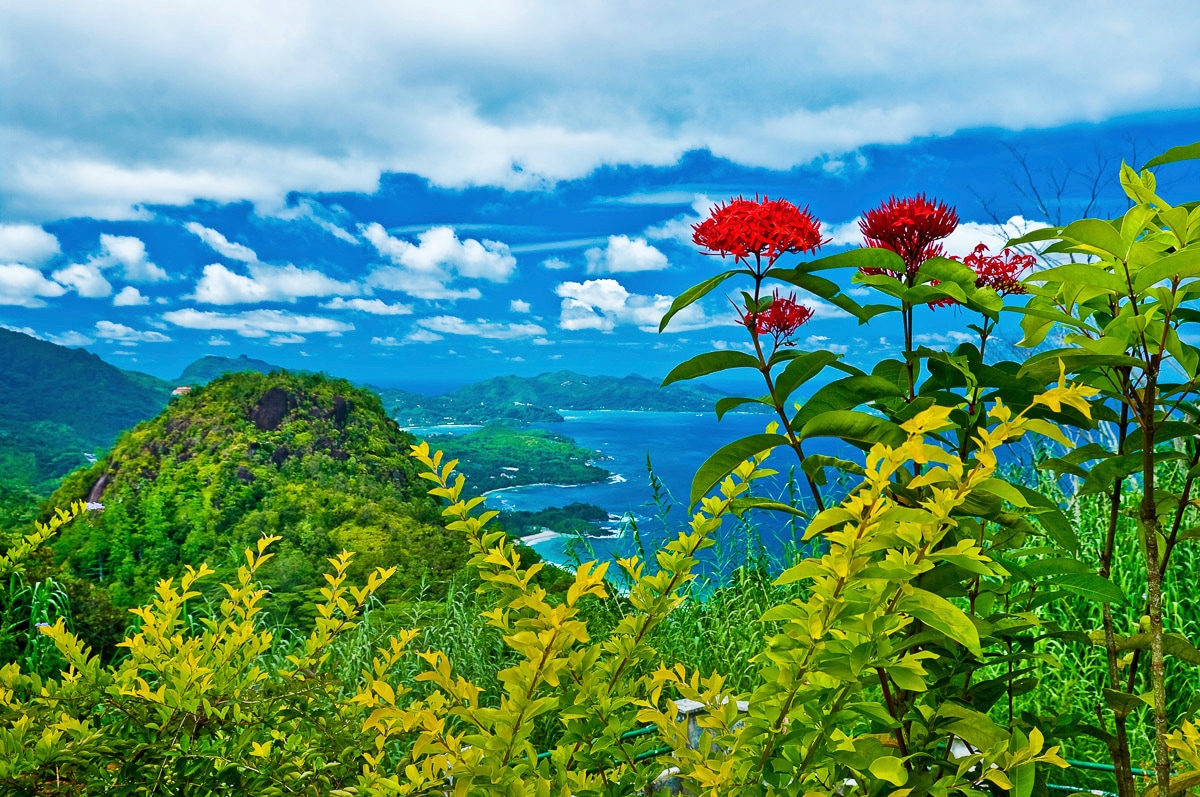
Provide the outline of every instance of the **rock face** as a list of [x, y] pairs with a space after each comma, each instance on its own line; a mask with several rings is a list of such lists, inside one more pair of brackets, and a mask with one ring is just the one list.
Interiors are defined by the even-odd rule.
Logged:
[[326, 558], [348, 548], [358, 552], [352, 577], [376, 566], [398, 566], [394, 589], [418, 583], [440, 584], [467, 559], [460, 535], [447, 533], [408, 452], [414, 440], [386, 415], [378, 397], [347, 382], [318, 375], [232, 373], [173, 401], [160, 415], [125, 434], [104, 459], [66, 479], [51, 501], [59, 507], [81, 499], [104, 503], [106, 509], [67, 530], [55, 544], [56, 556], [76, 576], [103, 585], [119, 605], [134, 605], [146, 599], [159, 579], [179, 576], [184, 566], [206, 562], [227, 579], [244, 561], [241, 551], [264, 535], [283, 537], [272, 549], [277, 556], [259, 574], [278, 600], [324, 586]]

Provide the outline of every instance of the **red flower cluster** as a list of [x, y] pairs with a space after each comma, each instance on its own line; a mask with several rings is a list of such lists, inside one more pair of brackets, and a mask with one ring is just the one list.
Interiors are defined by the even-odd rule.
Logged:
[[[1025, 294], [1027, 290], [1020, 280], [1022, 275], [1035, 264], [1036, 258], [1032, 255], [1016, 253], [1006, 247], [1000, 254], [989, 256], [985, 254], [988, 250], [987, 244], [979, 243], [972, 253], [961, 259], [962, 263], [972, 269], [976, 274], [975, 286], [994, 289], [1000, 296]], [[956, 300], [949, 298], [943, 298], [930, 303], [930, 307], [943, 307], [958, 304]]]
[[792, 345], [788, 339], [805, 323], [813, 317], [814, 311], [810, 308], [797, 302], [795, 292], [783, 298], [776, 289], [770, 304], [763, 312], [743, 314], [740, 319], [743, 324], [760, 335], [771, 335], [778, 346], [781, 341], [786, 345]]
[[958, 226], [958, 218], [954, 208], [918, 193], [915, 197], [900, 199], [892, 197], [878, 208], [867, 212], [858, 224], [868, 246], [888, 249], [898, 254], [905, 263], [906, 273], [902, 275], [885, 269], [861, 268], [861, 272], [868, 275], [886, 273], [898, 279], [904, 277], [911, 278], [926, 260], [942, 254], [942, 246], [936, 242], [948, 236]]
[[1035, 264], [1036, 259], [1034, 255], [1016, 253], [1006, 247], [999, 255], [985, 256], [989, 248], [981, 242], [971, 254], [963, 258], [962, 262], [977, 273], [976, 286], [991, 288], [1001, 295], [1023, 294], [1027, 292], [1025, 286], [1020, 282], [1021, 276]]
[[708, 254], [731, 255], [736, 261], [746, 263], [753, 256], [757, 264], [765, 259], [768, 269], [782, 254], [812, 251], [822, 246], [819, 224], [808, 212], [785, 200], [763, 197], [760, 201], [756, 196], [753, 201], [739, 197], [714, 208], [709, 218], [694, 226], [693, 242]]

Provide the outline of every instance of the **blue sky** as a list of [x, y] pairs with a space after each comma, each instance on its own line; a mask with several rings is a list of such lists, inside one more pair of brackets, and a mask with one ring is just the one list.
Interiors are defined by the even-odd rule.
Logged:
[[[1101, 214], [1123, 210], [1114, 177], [1121, 158], [1141, 163], [1168, 147], [1200, 140], [1200, 12], [1186, 2], [1159, 4], [1164, 25], [1150, 31], [1132, 5], [1111, 3], [578, 3], [450, 3], [435, 9], [412, 3], [273, 3], [257, 1], [200, 4], [101, 3], [3, 4], [0, 12], [0, 325], [95, 352], [112, 363], [170, 378], [198, 356], [242, 354], [364, 381], [433, 391], [492, 375], [557, 370], [659, 376], [694, 353], [744, 344], [729, 302], [715, 294], [660, 336], [656, 322], [672, 298], [719, 267], [690, 246], [690, 227], [715, 202], [758, 192], [808, 206], [832, 240], [824, 254], [857, 245], [856, 218], [888, 197], [923, 192], [955, 205], [963, 222], [947, 247], [963, 255], [983, 240], [997, 248], [1012, 232], [1076, 217], [1099, 184]], [[799, 346], [830, 347], [863, 364], [892, 348], [896, 332], [884, 320], [865, 328], [816, 301]], [[924, 343], [953, 346], [971, 320], [951, 309], [923, 317]], [[1187, 200], [1196, 197], [1194, 172], [1179, 170], [1162, 177]]]

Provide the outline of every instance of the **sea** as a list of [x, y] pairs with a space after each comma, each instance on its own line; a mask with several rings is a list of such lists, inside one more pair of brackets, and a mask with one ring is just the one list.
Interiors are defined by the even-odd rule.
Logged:
[[[596, 451], [595, 463], [613, 474], [607, 482], [579, 485], [529, 485], [493, 491], [485, 496], [489, 508], [534, 511], [578, 502], [598, 505], [610, 513], [609, 522], [601, 525], [594, 535], [539, 534], [529, 539], [532, 547], [546, 560], [568, 568], [585, 561], [608, 560], [635, 555], [652, 560], [655, 551], [687, 527], [689, 516], [687, 502], [694, 473], [708, 457], [728, 442], [765, 431], [772, 417], [765, 414], [729, 413], [719, 422], [713, 413], [625, 411], [559, 411], [565, 422], [539, 426], [574, 439], [579, 446]], [[720, 582], [736, 568], [748, 564], [778, 570], [805, 548], [800, 536], [804, 524], [788, 514], [759, 511], [742, 520], [727, 518], [716, 538], [716, 545], [701, 557], [702, 576]], [[811, 498], [792, 451], [780, 448], [766, 463], [779, 474], [756, 483], [756, 494], [812, 511]], [[811, 440], [806, 443], [806, 454], [848, 455], [845, 444], [837, 440]], [[409, 430], [418, 436], [470, 432], [478, 426], [439, 426]]]

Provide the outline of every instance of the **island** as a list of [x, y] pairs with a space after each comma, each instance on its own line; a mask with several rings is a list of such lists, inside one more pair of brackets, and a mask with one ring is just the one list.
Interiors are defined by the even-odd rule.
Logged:
[[613, 474], [593, 462], [602, 458], [596, 451], [581, 447], [568, 437], [541, 429], [519, 429], [497, 424], [463, 435], [434, 435], [426, 438], [431, 448], [443, 450], [446, 459], [460, 459], [458, 470], [466, 476], [469, 493], [479, 494], [493, 490], [535, 484], [575, 485], [606, 481]]

